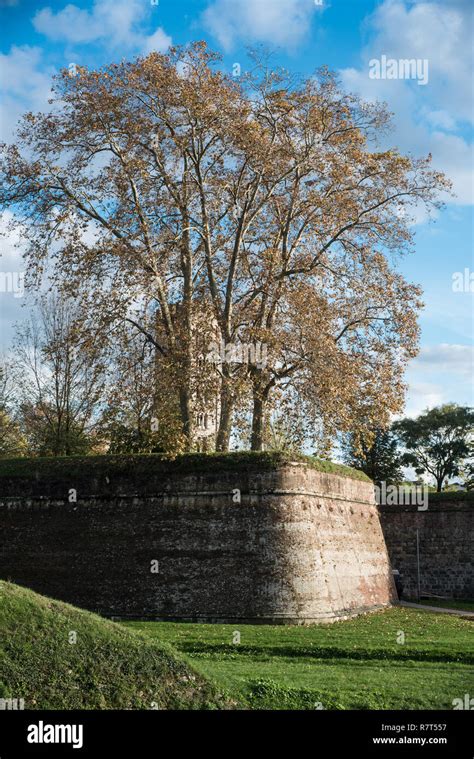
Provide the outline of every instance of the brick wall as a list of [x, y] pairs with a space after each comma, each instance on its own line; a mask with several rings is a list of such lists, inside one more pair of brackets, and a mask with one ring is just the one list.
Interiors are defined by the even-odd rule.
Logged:
[[[81, 607], [120, 617], [222, 621], [301, 622], [336, 619], [387, 605], [393, 598], [393, 583], [371, 483], [337, 475], [318, 472], [302, 464], [285, 464], [270, 472], [228, 471], [187, 476], [181, 473], [137, 480], [89, 479], [50, 482], [32, 476], [23, 483], [16, 480], [0, 482], [0, 577]], [[69, 489], [77, 488], [77, 502], [68, 502]], [[241, 492], [241, 503], [237, 502], [236, 488]]]
[[417, 528], [419, 532], [419, 548], [420, 582], [421, 593], [432, 594], [455, 598], [474, 598], [474, 505], [472, 501], [429, 501], [427, 511], [418, 511], [416, 506], [379, 506], [381, 522], [392, 566], [400, 571], [403, 576], [406, 598], [417, 598], [418, 573], [417, 568]]

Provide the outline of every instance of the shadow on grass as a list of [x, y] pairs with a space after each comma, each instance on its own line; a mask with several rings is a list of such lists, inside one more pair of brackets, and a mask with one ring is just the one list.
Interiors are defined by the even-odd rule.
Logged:
[[231, 645], [227, 644], [183, 643], [175, 646], [180, 650], [190, 656], [211, 658], [234, 659], [242, 657], [249, 657], [262, 660], [276, 657], [287, 658], [294, 658], [363, 660], [416, 661], [474, 664], [474, 653], [469, 653], [457, 651], [436, 652], [408, 649], [402, 649], [398, 651], [383, 649], [357, 649], [351, 650], [335, 647], [322, 647], [300, 648], [279, 646], [258, 648], [239, 644]]

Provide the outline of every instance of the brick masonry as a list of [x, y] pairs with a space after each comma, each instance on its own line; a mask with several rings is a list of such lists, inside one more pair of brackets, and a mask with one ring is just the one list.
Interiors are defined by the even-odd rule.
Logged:
[[470, 599], [474, 598], [474, 505], [472, 501], [452, 501], [444, 500], [440, 502], [428, 501], [428, 510], [419, 512], [416, 506], [390, 506], [384, 505], [379, 507], [381, 522], [392, 566], [401, 572], [405, 586], [404, 595], [408, 598], [416, 599], [418, 593], [417, 546], [417, 528], [419, 532], [420, 593], [439, 595], [451, 598], [459, 598]]
[[[101, 480], [77, 483], [77, 503], [68, 502], [68, 492], [76, 483], [46, 483], [32, 477], [22, 484], [0, 481], [0, 577], [108, 616], [180, 620], [291, 623], [331, 621], [386, 606], [394, 599], [394, 587], [371, 482], [318, 472], [302, 464], [285, 464], [267, 472], [237, 471], [152, 477], [141, 482]], [[238, 488], [242, 502], [236, 502]]]

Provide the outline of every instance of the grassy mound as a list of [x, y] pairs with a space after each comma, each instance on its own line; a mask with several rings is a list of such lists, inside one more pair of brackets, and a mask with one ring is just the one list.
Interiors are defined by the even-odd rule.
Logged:
[[71, 606], [39, 595], [26, 589], [0, 580], [0, 698], [24, 698], [25, 709], [218, 709], [236, 706], [204, 677], [193, 670], [168, 644]]

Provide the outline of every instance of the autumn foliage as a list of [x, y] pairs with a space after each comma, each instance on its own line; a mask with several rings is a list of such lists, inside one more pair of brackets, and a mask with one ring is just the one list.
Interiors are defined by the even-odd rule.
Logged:
[[[80, 69], [74, 78], [66, 70], [57, 78], [51, 112], [24, 116], [16, 143], [1, 150], [2, 204], [14, 211], [14, 222], [26, 230], [30, 287], [46, 275], [52, 286], [78, 301], [84, 318], [113, 350], [129, 342], [130, 331], [151, 349], [156, 359], [150, 362], [149, 385], [171, 402], [185, 449], [193, 446], [197, 399], [205, 397], [207, 385], [219, 399], [217, 447], [224, 451], [240, 417], [248, 419], [251, 448], [262, 449], [282, 409], [303, 438], [329, 439], [336, 431], [385, 426], [391, 414], [402, 410], [404, 395], [403, 373], [406, 361], [416, 355], [421, 291], [396, 272], [397, 257], [412, 247], [411, 218], [417, 205], [438, 208], [440, 192], [450, 187], [445, 177], [430, 168], [430, 157], [417, 159], [377, 146], [390, 121], [384, 105], [367, 103], [341, 90], [335, 76], [325, 69], [304, 81], [270, 69], [264, 59], [254, 57], [250, 74], [237, 79], [222, 73], [218, 57], [202, 43], [95, 70]], [[229, 343], [257, 343], [266, 345], [266, 365], [228, 361], [204, 367], [193, 336], [204, 317], [212, 337]]]

